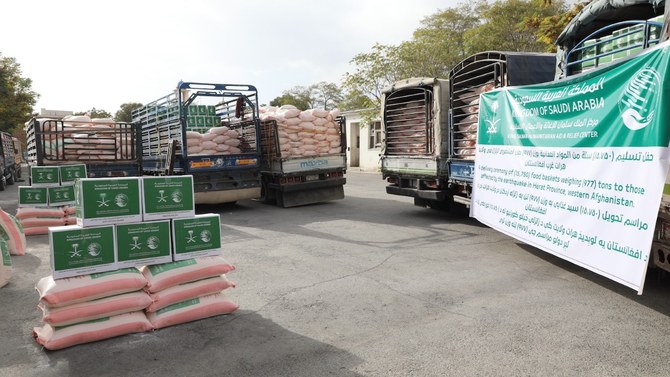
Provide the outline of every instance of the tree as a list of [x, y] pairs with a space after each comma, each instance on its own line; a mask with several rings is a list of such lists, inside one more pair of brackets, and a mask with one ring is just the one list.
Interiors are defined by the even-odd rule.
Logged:
[[465, 37], [466, 32], [480, 25], [476, 10], [481, 7], [481, 1], [472, 3], [466, 3], [454, 8], [450, 8], [438, 12], [425, 18], [421, 22], [422, 26], [413, 33], [413, 40], [403, 43], [398, 47], [401, 61], [401, 73], [403, 77], [448, 77], [449, 70], [456, 64], [475, 52], [469, 50]]
[[342, 91], [336, 84], [325, 82], [318, 82], [320, 83], [314, 84], [309, 87], [312, 106], [311, 108], [317, 108], [317, 107], [330, 110], [338, 106], [339, 102], [341, 102], [343, 98]]
[[403, 63], [400, 52], [399, 47], [375, 44], [371, 52], [358, 54], [349, 62], [355, 65], [356, 71], [352, 73], [346, 72], [343, 79], [343, 86], [348, 92], [367, 97], [374, 106], [380, 108], [382, 92], [385, 87], [397, 81], [401, 76], [401, 67]]
[[524, 22], [525, 26], [530, 29], [536, 31], [537, 40], [547, 46], [547, 51], [554, 52], [556, 51], [556, 47], [554, 43], [570, 21], [587, 5], [591, 2], [591, 0], [587, 0], [582, 2], [574, 3], [570, 9], [561, 13], [548, 16], [538, 15], [528, 17]]
[[20, 132], [23, 125], [31, 116], [33, 108], [39, 95], [31, 89], [32, 83], [31, 79], [22, 77], [22, 73], [19, 65], [13, 57], [3, 57], [0, 52], [0, 130], [10, 132]]
[[87, 111], [79, 112], [75, 112], [74, 115], [87, 115], [91, 117], [92, 119], [95, 118], [112, 118], [112, 114], [104, 110], [99, 110], [94, 107], [93, 108]]
[[560, 14], [566, 10], [564, 2], [559, 0], [548, 4], [542, 0], [498, 0], [481, 7], [481, 17], [482, 23], [477, 27], [467, 31], [465, 37], [471, 51], [485, 51], [489, 50], [504, 51], [544, 52], [551, 48], [545, 43], [538, 40], [538, 29], [526, 21], [538, 17], [542, 18]]
[[312, 108], [312, 103], [310, 89], [303, 86], [296, 86], [288, 90], [285, 90], [280, 97], [277, 97], [270, 102], [271, 107], [272, 106], [293, 105], [294, 106], [301, 110], [306, 110]]
[[114, 120], [118, 122], [128, 122], [126, 123], [132, 122], [132, 111], [139, 108], [143, 106], [141, 103], [136, 103], [132, 102], [130, 103], [125, 103], [121, 105], [119, 110], [114, 114]]

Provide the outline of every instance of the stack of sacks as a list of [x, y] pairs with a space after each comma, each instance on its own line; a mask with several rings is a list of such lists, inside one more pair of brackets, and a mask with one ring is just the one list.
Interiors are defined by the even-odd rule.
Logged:
[[72, 225], [76, 224], [75, 208], [71, 206], [62, 206], [58, 207], [47, 208], [33, 207], [21, 207], [17, 209], [16, 217], [21, 224], [25, 235], [35, 235], [48, 234], [48, 228], [54, 226]]
[[25, 255], [26, 249], [26, 240], [22, 225], [19, 220], [15, 217], [0, 209], [0, 239], [4, 240], [11, 255]]
[[226, 279], [225, 274], [234, 270], [234, 266], [230, 265], [221, 257], [202, 257], [163, 264], [144, 266], [141, 270], [147, 281], [146, 289], [154, 302], [146, 308], [146, 314], [153, 328], [157, 329], [213, 316], [231, 313], [238, 309], [238, 305], [223, 295], [222, 290], [236, 285]]
[[302, 111], [291, 105], [285, 105], [278, 108], [274, 107], [262, 108], [260, 112], [260, 120], [276, 120], [278, 127], [278, 139], [282, 158], [322, 156], [341, 153], [341, 130], [339, 124], [334, 121], [339, 115], [338, 108], [331, 111], [320, 109], [311, 109]]
[[132, 129], [127, 125], [116, 124], [112, 118], [91, 118], [87, 116], [67, 116], [62, 119], [63, 123], [51, 122], [42, 123], [41, 130], [44, 134], [44, 153], [46, 158], [54, 158], [72, 161], [132, 159]]
[[0, 287], [5, 286], [9, 281], [13, 273], [12, 266], [11, 258], [7, 244], [4, 240], [0, 239]]
[[187, 131], [186, 134], [187, 139], [186, 142], [188, 154], [192, 156], [199, 155], [218, 155], [241, 154], [240, 146], [243, 144], [243, 139], [239, 132], [231, 129], [225, 126], [213, 127], [203, 134], [196, 131]]
[[470, 89], [461, 93], [456, 97], [462, 102], [468, 105], [462, 109], [466, 116], [457, 122], [458, 131], [461, 131], [460, 140], [456, 141], [455, 153], [458, 155], [467, 159], [474, 159], [479, 116], [479, 106], [480, 94], [493, 90], [495, 87], [494, 83], [488, 83], [480, 86], [469, 88]]
[[127, 268], [105, 273], [94, 274], [54, 280], [51, 275], [40, 279], [36, 286], [40, 299], [38, 306], [42, 311], [43, 326], [34, 328], [33, 335], [38, 343], [51, 350], [61, 349], [79, 344], [96, 341], [131, 333], [148, 331], [153, 328], [142, 310], [152, 303], [151, 297], [142, 289], [148, 284], [143, 275], [135, 268]]

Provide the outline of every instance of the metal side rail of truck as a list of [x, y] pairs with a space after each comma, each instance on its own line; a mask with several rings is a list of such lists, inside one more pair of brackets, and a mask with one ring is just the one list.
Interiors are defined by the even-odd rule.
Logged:
[[67, 118], [60, 119], [44, 118], [33, 118], [25, 124], [27, 159], [28, 166], [50, 166], [76, 164], [85, 164], [87, 168], [87, 174], [90, 178], [137, 176], [141, 173], [138, 130], [134, 124], [93, 119], [89, 121], [71, 120]]
[[259, 123], [257, 89], [250, 85], [179, 82], [174, 91], [132, 112], [133, 122], [139, 126], [141, 131], [142, 170], [144, 175], [193, 175], [196, 204], [232, 203], [240, 200], [260, 197], [261, 186], [260, 171], [260, 149], [258, 143]]
[[282, 157], [278, 125], [275, 120], [265, 120], [261, 122], [261, 151], [262, 161], [261, 166], [262, 182], [261, 199], [264, 203], [273, 204], [286, 208], [340, 199], [344, 199], [344, 190], [346, 167], [346, 146], [345, 121], [344, 117], [338, 117], [336, 123], [339, 128], [340, 146], [338, 152], [309, 156], [300, 156]]
[[385, 135], [384, 147], [381, 157], [381, 166], [382, 176], [387, 182], [386, 190], [387, 194], [412, 197], [416, 206], [449, 209], [451, 199], [447, 162], [449, 146], [448, 141], [449, 134], [448, 123], [449, 84], [447, 80], [432, 78], [410, 78], [396, 82], [382, 91], [382, 122]]
[[456, 64], [449, 74], [450, 94], [449, 104], [450, 114], [449, 138], [450, 142], [448, 165], [450, 186], [453, 191], [453, 201], [470, 207], [473, 180], [477, 134], [479, 119], [479, 104], [480, 94], [500, 87], [526, 85], [548, 82], [554, 79], [556, 68], [556, 58], [553, 54], [487, 51], [473, 55]]
[[[644, 0], [618, 1], [596, 0], [586, 6], [566, 27], [557, 39], [558, 79], [562, 79], [594, 70], [604, 69], [609, 65], [633, 57], [645, 49], [670, 39], [669, 26], [666, 21], [670, 16], [670, 6], [664, 2]], [[648, 267], [670, 272], [670, 175], [666, 180], [656, 223]]]

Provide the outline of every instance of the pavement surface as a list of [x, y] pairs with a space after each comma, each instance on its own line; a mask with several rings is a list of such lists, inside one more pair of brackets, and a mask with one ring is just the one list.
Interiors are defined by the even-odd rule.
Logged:
[[[642, 297], [632, 290], [506, 236], [471, 219], [413, 206], [411, 199], [387, 195], [380, 174], [349, 171], [344, 200], [296, 208], [283, 209], [253, 201], [241, 201], [234, 205], [198, 206], [198, 213], [221, 213], [224, 257], [238, 268], [227, 276], [239, 285], [226, 293], [241, 306], [237, 312], [145, 333], [128, 335], [56, 351], [45, 350], [31, 339], [32, 328], [41, 324], [34, 283], [50, 273], [48, 236], [29, 236], [27, 255], [13, 257], [14, 275], [10, 283], [0, 290], [0, 376], [446, 376], [670, 376], [670, 363], [666, 346], [670, 346], [670, 279], [662, 273], [649, 273]], [[9, 213], [16, 213], [16, 184], [0, 194], [0, 206]]]

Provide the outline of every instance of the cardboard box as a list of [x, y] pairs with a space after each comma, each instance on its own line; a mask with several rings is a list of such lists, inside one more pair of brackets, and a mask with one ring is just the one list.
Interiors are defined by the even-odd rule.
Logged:
[[221, 245], [221, 237], [220, 218], [218, 214], [202, 214], [186, 219], [178, 219], [172, 220], [172, 234], [173, 260], [177, 261], [194, 258], [209, 256], [220, 256], [222, 252]]
[[56, 187], [51, 187], [47, 188], [48, 198], [49, 202], [49, 206], [56, 206], [75, 205], [74, 183], [69, 185], [67, 185]]
[[78, 179], [75, 183], [75, 204], [77, 220], [77, 224], [84, 227], [125, 223], [133, 223], [142, 221], [140, 185], [140, 179], [136, 177], [126, 177], [122, 178], [90, 178]]
[[581, 63], [581, 70], [587, 70], [588, 68], [592, 68], [595, 64], [596, 46], [596, 40], [586, 40], [583, 45], [584, 48], [581, 55], [581, 60], [586, 60]]
[[212, 116], [216, 116], [216, 110], [215, 106], [211, 105], [209, 106], [207, 106], [207, 115]]
[[628, 36], [624, 34], [628, 33], [628, 28], [622, 28], [613, 32], [613, 50], [618, 51], [613, 54], [613, 60], [624, 58], [628, 56], [627, 48], [628, 46]]
[[155, 177], [151, 176], [142, 177], [142, 209], [144, 221], [167, 219], [190, 218], [195, 215], [195, 207], [193, 178], [190, 174], [189, 175], [173, 176]]
[[195, 117], [196, 119], [196, 126], [199, 127], [205, 127], [205, 120], [206, 116], [205, 116], [200, 115]]
[[30, 178], [31, 186], [38, 187], [51, 187], [60, 185], [59, 174], [59, 170], [58, 166], [30, 166]]
[[598, 39], [597, 50], [597, 55], [602, 55], [597, 58], [598, 66], [606, 65], [612, 62], [613, 58], [613, 54], [612, 51], [614, 50], [613, 45], [613, 41], [612, 37], [606, 37]]
[[208, 115], [208, 110], [206, 105], [199, 105], [197, 106], [198, 110], [198, 115], [204, 116]]
[[63, 165], [59, 166], [60, 181], [62, 185], [73, 184], [76, 179], [87, 178], [87, 172], [85, 164], [79, 164], [75, 165]]
[[190, 115], [188, 116], [187, 117], [187, 127], [195, 127], [197, 126], [196, 121], [196, 116]]
[[188, 115], [194, 116], [198, 115], [198, 106], [194, 104], [192, 104], [188, 106]]
[[116, 270], [115, 230], [113, 226], [109, 226], [82, 228], [76, 225], [49, 227], [49, 238], [52, 274], [54, 279], [70, 277], [108, 271]]
[[170, 220], [164, 220], [129, 224], [120, 224], [116, 225], [116, 237], [117, 265], [119, 268], [126, 267], [134, 267], [172, 262], [170, 225]]
[[46, 187], [18, 186], [19, 201], [18, 206], [21, 207], [49, 207], [48, 196], [48, 188]]

